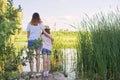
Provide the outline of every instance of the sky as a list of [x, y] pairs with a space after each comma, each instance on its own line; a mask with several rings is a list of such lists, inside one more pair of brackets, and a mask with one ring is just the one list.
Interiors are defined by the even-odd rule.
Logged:
[[114, 10], [118, 8], [120, 8], [120, 0], [13, 0], [14, 6], [17, 7], [19, 5], [21, 5], [23, 14], [22, 26], [23, 30], [25, 30], [32, 17], [32, 15], [34, 12], [38, 12], [39, 13], [42, 20], [45, 25], [49, 25], [52, 31], [53, 30], [61, 30], [59, 29], [66, 30], [77, 30], [71, 26], [69, 25], [71, 25], [82, 20], [85, 14], [88, 14], [86, 15], [91, 16], [100, 12], [102, 12], [106, 13]]

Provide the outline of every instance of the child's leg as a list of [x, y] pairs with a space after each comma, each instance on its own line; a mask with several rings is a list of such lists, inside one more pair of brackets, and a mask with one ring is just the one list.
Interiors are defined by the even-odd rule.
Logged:
[[36, 69], [37, 73], [39, 73], [40, 67], [40, 50], [36, 50], [36, 56], [37, 54], [36, 59]]
[[50, 68], [50, 55], [47, 55], [47, 63], [48, 61], [47, 66], [47, 71], [46, 72], [47, 76], [51, 76], [50, 72], [49, 74]]
[[42, 74], [46, 76], [45, 73], [47, 70], [47, 54], [44, 54], [43, 57], [43, 71], [45, 72]]
[[47, 66], [47, 70], [49, 73], [50, 67], [50, 55], [47, 55], [47, 63], [48, 61]]

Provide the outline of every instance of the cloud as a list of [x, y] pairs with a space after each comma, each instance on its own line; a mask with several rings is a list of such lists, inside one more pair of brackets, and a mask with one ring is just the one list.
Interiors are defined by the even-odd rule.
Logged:
[[58, 16], [54, 17], [56, 16], [53, 16], [49, 17], [43, 17], [43, 20], [44, 24], [49, 25], [51, 28], [51, 30], [76, 30], [71, 26], [69, 25], [71, 25], [78, 21], [80, 21], [81, 17], [79, 16]]

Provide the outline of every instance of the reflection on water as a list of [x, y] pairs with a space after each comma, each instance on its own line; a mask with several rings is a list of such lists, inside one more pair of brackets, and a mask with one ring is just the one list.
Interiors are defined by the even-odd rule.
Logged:
[[74, 69], [76, 64], [77, 59], [76, 58], [77, 54], [76, 49], [71, 49], [67, 48], [69, 49], [62, 49], [62, 52], [64, 57], [63, 64], [64, 69], [65, 68], [67, 75], [68, 73], [68, 78], [72, 80], [76, 79], [75, 78], [75, 73]]
[[64, 58], [64, 62], [66, 63], [65, 67], [66, 65], [66, 72], [71, 72], [75, 65], [76, 61], [76, 49], [62, 49], [62, 51]]
[[[74, 70], [76, 63], [76, 52], [77, 54], [76, 49], [72, 49], [66, 48], [68, 49], [62, 49], [61, 52], [63, 54], [63, 58], [62, 63], [64, 69], [68, 75], [68, 78], [71, 78], [71, 80], [74, 80], [75, 76], [75, 71]], [[40, 58], [40, 64], [41, 62], [40, 67], [40, 72], [44, 71], [43, 70], [43, 63], [42, 54]], [[28, 66], [24, 66], [23, 71], [25, 71], [29, 72], [30, 71], [29, 64], [30, 63], [26, 63], [27, 65]], [[36, 63], [35, 65], [36, 61], [34, 58], [34, 71], [36, 71], [36, 66], [35, 68]], [[25, 51], [23, 51], [23, 56], [26, 57], [27, 55]], [[34, 53], [35, 55], [35, 52]]]

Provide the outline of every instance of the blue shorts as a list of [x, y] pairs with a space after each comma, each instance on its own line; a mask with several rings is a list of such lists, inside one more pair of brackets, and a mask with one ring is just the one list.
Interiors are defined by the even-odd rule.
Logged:
[[47, 55], [45, 54], [50, 55], [51, 53], [51, 51], [47, 49], [43, 48], [42, 51], [42, 55]]
[[42, 44], [37, 44], [37, 40], [28, 40], [28, 48], [31, 49], [32, 48], [38, 50], [42, 48]]

